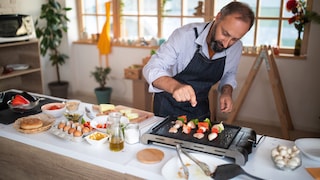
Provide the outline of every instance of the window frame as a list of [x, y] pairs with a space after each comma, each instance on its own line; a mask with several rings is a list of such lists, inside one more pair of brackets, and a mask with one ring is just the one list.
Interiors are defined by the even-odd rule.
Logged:
[[[203, 17], [204, 22], [214, 19], [218, 12], [214, 12], [215, 6], [214, 0], [204, 0], [204, 9], [203, 7], [204, 14], [201, 16], [183, 16], [182, 14], [174, 16], [170, 15], [163, 15], [162, 12], [163, 4], [165, 0], [157, 0], [158, 12], [157, 16], [158, 24], [158, 29], [157, 38], [161, 38], [162, 34], [162, 17], [171, 17], [180, 18], [181, 22], [185, 18], [196, 18]], [[288, 21], [289, 18], [283, 17], [283, 11], [286, 11], [284, 5], [287, 0], [280, 0], [280, 12], [279, 17], [262, 17], [258, 16], [260, 8], [259, 8], [261, 0], [256, 0], [256, 7], [255, 11], [256, 15], [255, 22], [252, 28], [254, 29], [253, 46], [257, 46], [257, 45], [258, 20], [278, 20], [278, 25], [277, 46], [280, 46], [282, 23], [284, 21]], [[121, 10], [123, 5], [121, 0], [111, 0], [112, 6], [112, 12], [111, 18], [113, 18], [113, 39], [119, 39], [123, 38], [121, 32], [121, 20], [123, 15]], [[84, 26], [83, 21], [83, 16], [88, 15], [83, 13], [82, 12], [82, 1], [77, 1], [78, 26], [79, 32], [79, 37], [82, 37], [83, 29]], [[307, 52], [307, 47], [309, 35], [310, 27], [310, 22], [304, 26], [305, 27], [302, 39], [302, 43], [301, 56], [304, 56]], [[293, 55], [293, 48], [287, 48], [279, 47], [280, 54], [284, 54]], [[307, 0], [307, 9], [310, 10], [314, 0]], [[98, 14], [96, 10], [96, 14], [89, 14], [97, 17], [97, 30], [99, 27], [98, 17], [104, 14]], [[141, 16], [139, 13], [136, 15], [125, 15], [127, 16], [131, 16], [139, 18], [144, 17], [149, 15], [145, 15]], [[138, 34], [140, 34], [140, 24], [138, 24]], [[90, 43], [96, 43], [90, 40], [85, 42]], [[183, 7], [183, 0], [181, 0], [181, 7]], [[83, 40], [79, 39], [79, 42], [83, 42]], [[139, 2], [143, 0], [135, 0]], [[292, 25], [293, 29], [295, 27]], [[99, 0], [95, 0], [96, 2]], [[234, 1], [238, 0], [231, 0]]]

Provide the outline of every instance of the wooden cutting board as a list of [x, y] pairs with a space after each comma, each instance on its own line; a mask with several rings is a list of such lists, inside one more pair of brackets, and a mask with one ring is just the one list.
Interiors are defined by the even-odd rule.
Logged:
[[119, 110], [130, 109], [132, 110], [132, 113], [138, 113], [139, 117], [138, 118], [130, 119], [130, 122], [134, 123], [138, 123], [149, 118], [153, 117], [154, 115], [153, 113], [137, 109], [133, 108], [120, 105], [119, 105], [115, 107], [115, 109], [121, 111]]
[[151, 164], [160, 162], [163, 158], [164, 157], [164, 153], [160, 150], [152, 148], [147, 148], [138, 152], [136, 156], [137, 156], [138, 161], [139, 161], [146, 164]]
[[320, 168], [306, 168], [306, 169], [312, 176], [315, 180], [319, 180], [320, 178]]
[[[133, 123], [138, 123], [154, 116], [154, 113], [145, 111], [143, 110], [138, 109], [125, 106], [121, 105], [117, 105], [114, 110], [111, 111], [115, 112], [113, 111], [118, 111], [127, 109], [131, 109], [131, 110], [132, 113], [136, 113], [140, 116], [138, 118], [130, 119], [130, 122]], [[99, 111], [99, 105], [93, 105], [92, 109], [95, 111]], [[109, 113], [105, 114], [99, 114], [99, 113], [96, 115], [106, 115]]]

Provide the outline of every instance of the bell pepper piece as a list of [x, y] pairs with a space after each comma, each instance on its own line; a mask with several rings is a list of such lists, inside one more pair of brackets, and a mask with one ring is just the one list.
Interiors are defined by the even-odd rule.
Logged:
[[25, 98], [22, 96], [18, 94], [16, 95], [15, 95], [11, 102], [12, 105], [21, 105], [30, 104], [30, 101]]
[[178, 116], [177, 119], [177, 120], [181, 120], [183, 123], [187, 123], [187, 116], [185, 115], [180, 115], [182, 116]]

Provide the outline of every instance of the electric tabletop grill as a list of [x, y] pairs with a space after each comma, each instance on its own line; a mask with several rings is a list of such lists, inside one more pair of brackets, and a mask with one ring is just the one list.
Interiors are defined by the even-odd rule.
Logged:
[[198, 139], [192, 136], [197, 131], [194, 128], [189, 135], [182, 132], [182, 128], [179, 128], [178, 133], [169, 133], [169, 129], [175, 124], [176, 118], [171, 117], [167, 117], [166, 119], [150, 128], [148, 131], [141, 136], [141, 142], [144, 144], [153, 144], [162, 146], [166, 146], [171, 148], [175, 148], [176, 144], [181, 144], [182, 147], [193, 151], [197, 151], [212, 154], [223, 156], [234, 159], [236, 164], [243, 165], [248, 161], [248, 156], [252, 151], [253, 146], [256, 141], [256, 135], [255, 131], [249, 128], [241, 127], [230, 125], [224, 124], [224, 130], [219, 134], [217, 138], [211, 141], [208, 140], [208, 131], [202, 139]]

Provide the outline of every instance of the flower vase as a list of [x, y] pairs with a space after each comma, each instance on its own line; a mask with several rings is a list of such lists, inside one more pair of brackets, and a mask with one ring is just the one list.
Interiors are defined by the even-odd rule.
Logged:
[[300, 36], [301, 32], [298, 32], [298, 37], [295, 41], [294, 54], [296, 56], [300, 56], [301, 50], [301, 42], [302, 44], [301, 35]]

